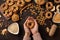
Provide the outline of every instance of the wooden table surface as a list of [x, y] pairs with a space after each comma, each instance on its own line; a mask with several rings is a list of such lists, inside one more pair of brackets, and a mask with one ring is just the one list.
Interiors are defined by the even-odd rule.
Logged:
[[[14, 35], [9, 33], [6, 35], [3, 36], [3, 35], [0, 35], [0, 40], [22, 40], [24, 35], [24, 28], [23, 28], [23, 24], [28, 16], [30, 16], [30, 14], [27, 15], [27, 13], [23, 13], [22, 17], [24, 18], [22, 20], [18, 21], [19, 24], [20, 32], [18, 35]], [[41, 35], [43, 40], [60, 40], [60, 29], [58, 27], [53, 37], [49, 37], [49, 35], [46, 32], [45, 28], [47, 28], [44, 26], [43, 28], [42, 26], [39, 26], [39, 31]], [[8, 27], [9, 24], [11, 24], [13, 22], [10, 20], [8, 21], [3, 17], [3, 15], [0, 13], [0, 15], [2, 15], [2, 18], [0, 18], [0, 20], [4, 20], [4, 25], [3, 28], [0, 28], [0, 30]], [[3, 0], [0, 0], [0, 6], [3, 3], [4, 3]], [[48, 23], [47, 26], [49, 26], [50, 23], [48, 19], [47, 22]], [[56, 24], [56, 25], [60, 26], [60, 24]], [[49, 0], [53, 2], [52, 0]], [[36, 16], [33, 16], [33, 17], [36, 17]], [[4, 26], [7, 25], [7, 27]], [[33, 39], [30, 39], [33, 40]], [[56, 5], [56, 4], [55, 4]], [[7, 24], [8, 24], [8, 25]], [[31, 35], [32, 36], [32, 35]], [[32, 37], [31, 38], [32, 38]]]

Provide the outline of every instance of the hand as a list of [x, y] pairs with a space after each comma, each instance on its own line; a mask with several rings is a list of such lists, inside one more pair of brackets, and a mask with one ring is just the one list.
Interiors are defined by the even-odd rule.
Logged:
[[35, 24], [34, 28], [31, 29], [32, 34], [34, 34], [38, 32], [38, 26], [37, 21], [33, 18], [31, 17], [32, 20], [34, 20]]
[[30, 35], [30, 31], [28, 27], [26, 25], [27, 20], [28, 22], [29, 17], [28, 17], [23, 26], [24, 26], [25, 34], [26, 35]]

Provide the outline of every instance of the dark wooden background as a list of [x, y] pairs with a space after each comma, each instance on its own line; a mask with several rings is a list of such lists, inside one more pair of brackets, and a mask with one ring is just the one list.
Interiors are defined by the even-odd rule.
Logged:
[[[22, 40], [24, 35], [24, 28], [23, 28], [23, 24], [28, 16], [30, 16], [30, 14], [28, 14], [27, 12], [26, 13], [23, 13], [22, 17], [24, 19], [20, 20], [18, 22], [19, 23], [20, 33], [18, 35], [13, 35], [9, 33], [6, 35], [3, 36], [3, 35], [0, 35], [0, 40]], [[46, 32], [45, 28], [46, 28], [46, 26], [39, 26], [39, 31], [43, 40], [60, 40], [60, 29], [58, 27], [53, 37], [49, 37], [49, 35]], [[8, 21], [3, 17], [3, 15], [0, 13], [2, 15], [2, 18], [0, 18], [0, 20], [4, 20], [4, 24], [2, 28], [0, 28], [1, 31], [3, 29], [8, 27], [8, 25], [12, 23], [12, 21], [11, 20]], [[47, 20], [46, 23], [48, 23], [47, 26], [49, 26], [50, 23], [52, 23], [53, 24], [53, 22], [51, 20]], [[0, 0], [0, 5], [5, 2], [3, 0]], [[54, 1], [50, 0], [49, 1], [53, 2], [54, 5], [56, 6], [56, 4], [54, 3]], [[57, 26], [60, 26], [60, 24], [56, 24]], [[33, 16], [35, 18], [36, 16]], [[43, 7], [46, 5], [42, 6]], [[4, 27], [7, 26], [7, 27]], [[30, 39], [33, 40], [33, 39]], [[31, 38], [33, 38], [31, 37]], [[33, 1], [33, 0], [32, 0]], [[48, 0], [47, 0], [48, 1]], [[31, 35], [32, 36], [32, 35]]]

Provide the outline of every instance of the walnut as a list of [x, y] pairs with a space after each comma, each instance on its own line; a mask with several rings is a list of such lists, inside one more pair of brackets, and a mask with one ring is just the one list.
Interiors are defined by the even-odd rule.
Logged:
[[19, 15], [15, 13], [12, 15], [12, 21], [14, 21], [14, 22], [19, 20]]

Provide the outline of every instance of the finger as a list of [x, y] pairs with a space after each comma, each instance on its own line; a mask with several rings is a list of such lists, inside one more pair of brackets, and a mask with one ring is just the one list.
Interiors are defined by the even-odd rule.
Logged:
[[29, 17], [28, 17], [25, 22], [24, 24], [26, 24], [27, 20], [28, 22]]
[[33, 17], [30, 18], [35, 19]]
[[38, 28], [38, 24], [36, 20], [34, 20], [35, 24], [35, 28]]
[[37, 24], [37, 21], [34, 19], [35, 24]]
[[29, 17], [28, 16], [28, 20], [31, 20], [33, 18]]
[[31, 29], [37, 29], [38, 27], [37, 21], [34, 19], [34, 24], [35, 22], [34, 28]]
[[28, 29], [28, 27], [24, 26], [24, 29]]
[[28, 20], [35, 19], [33, 17], [29, 16], [28, 19]]
[[26, 22], [32, 17], [29, 16], [26, 21]]
[[27, 22], [29, 17], [28, 17], [23, 25], [24, 25], [25, 28], [26, 26], [26, 22]]
[[24, 30], [29, 30], [29, 29], [24, 23]]

